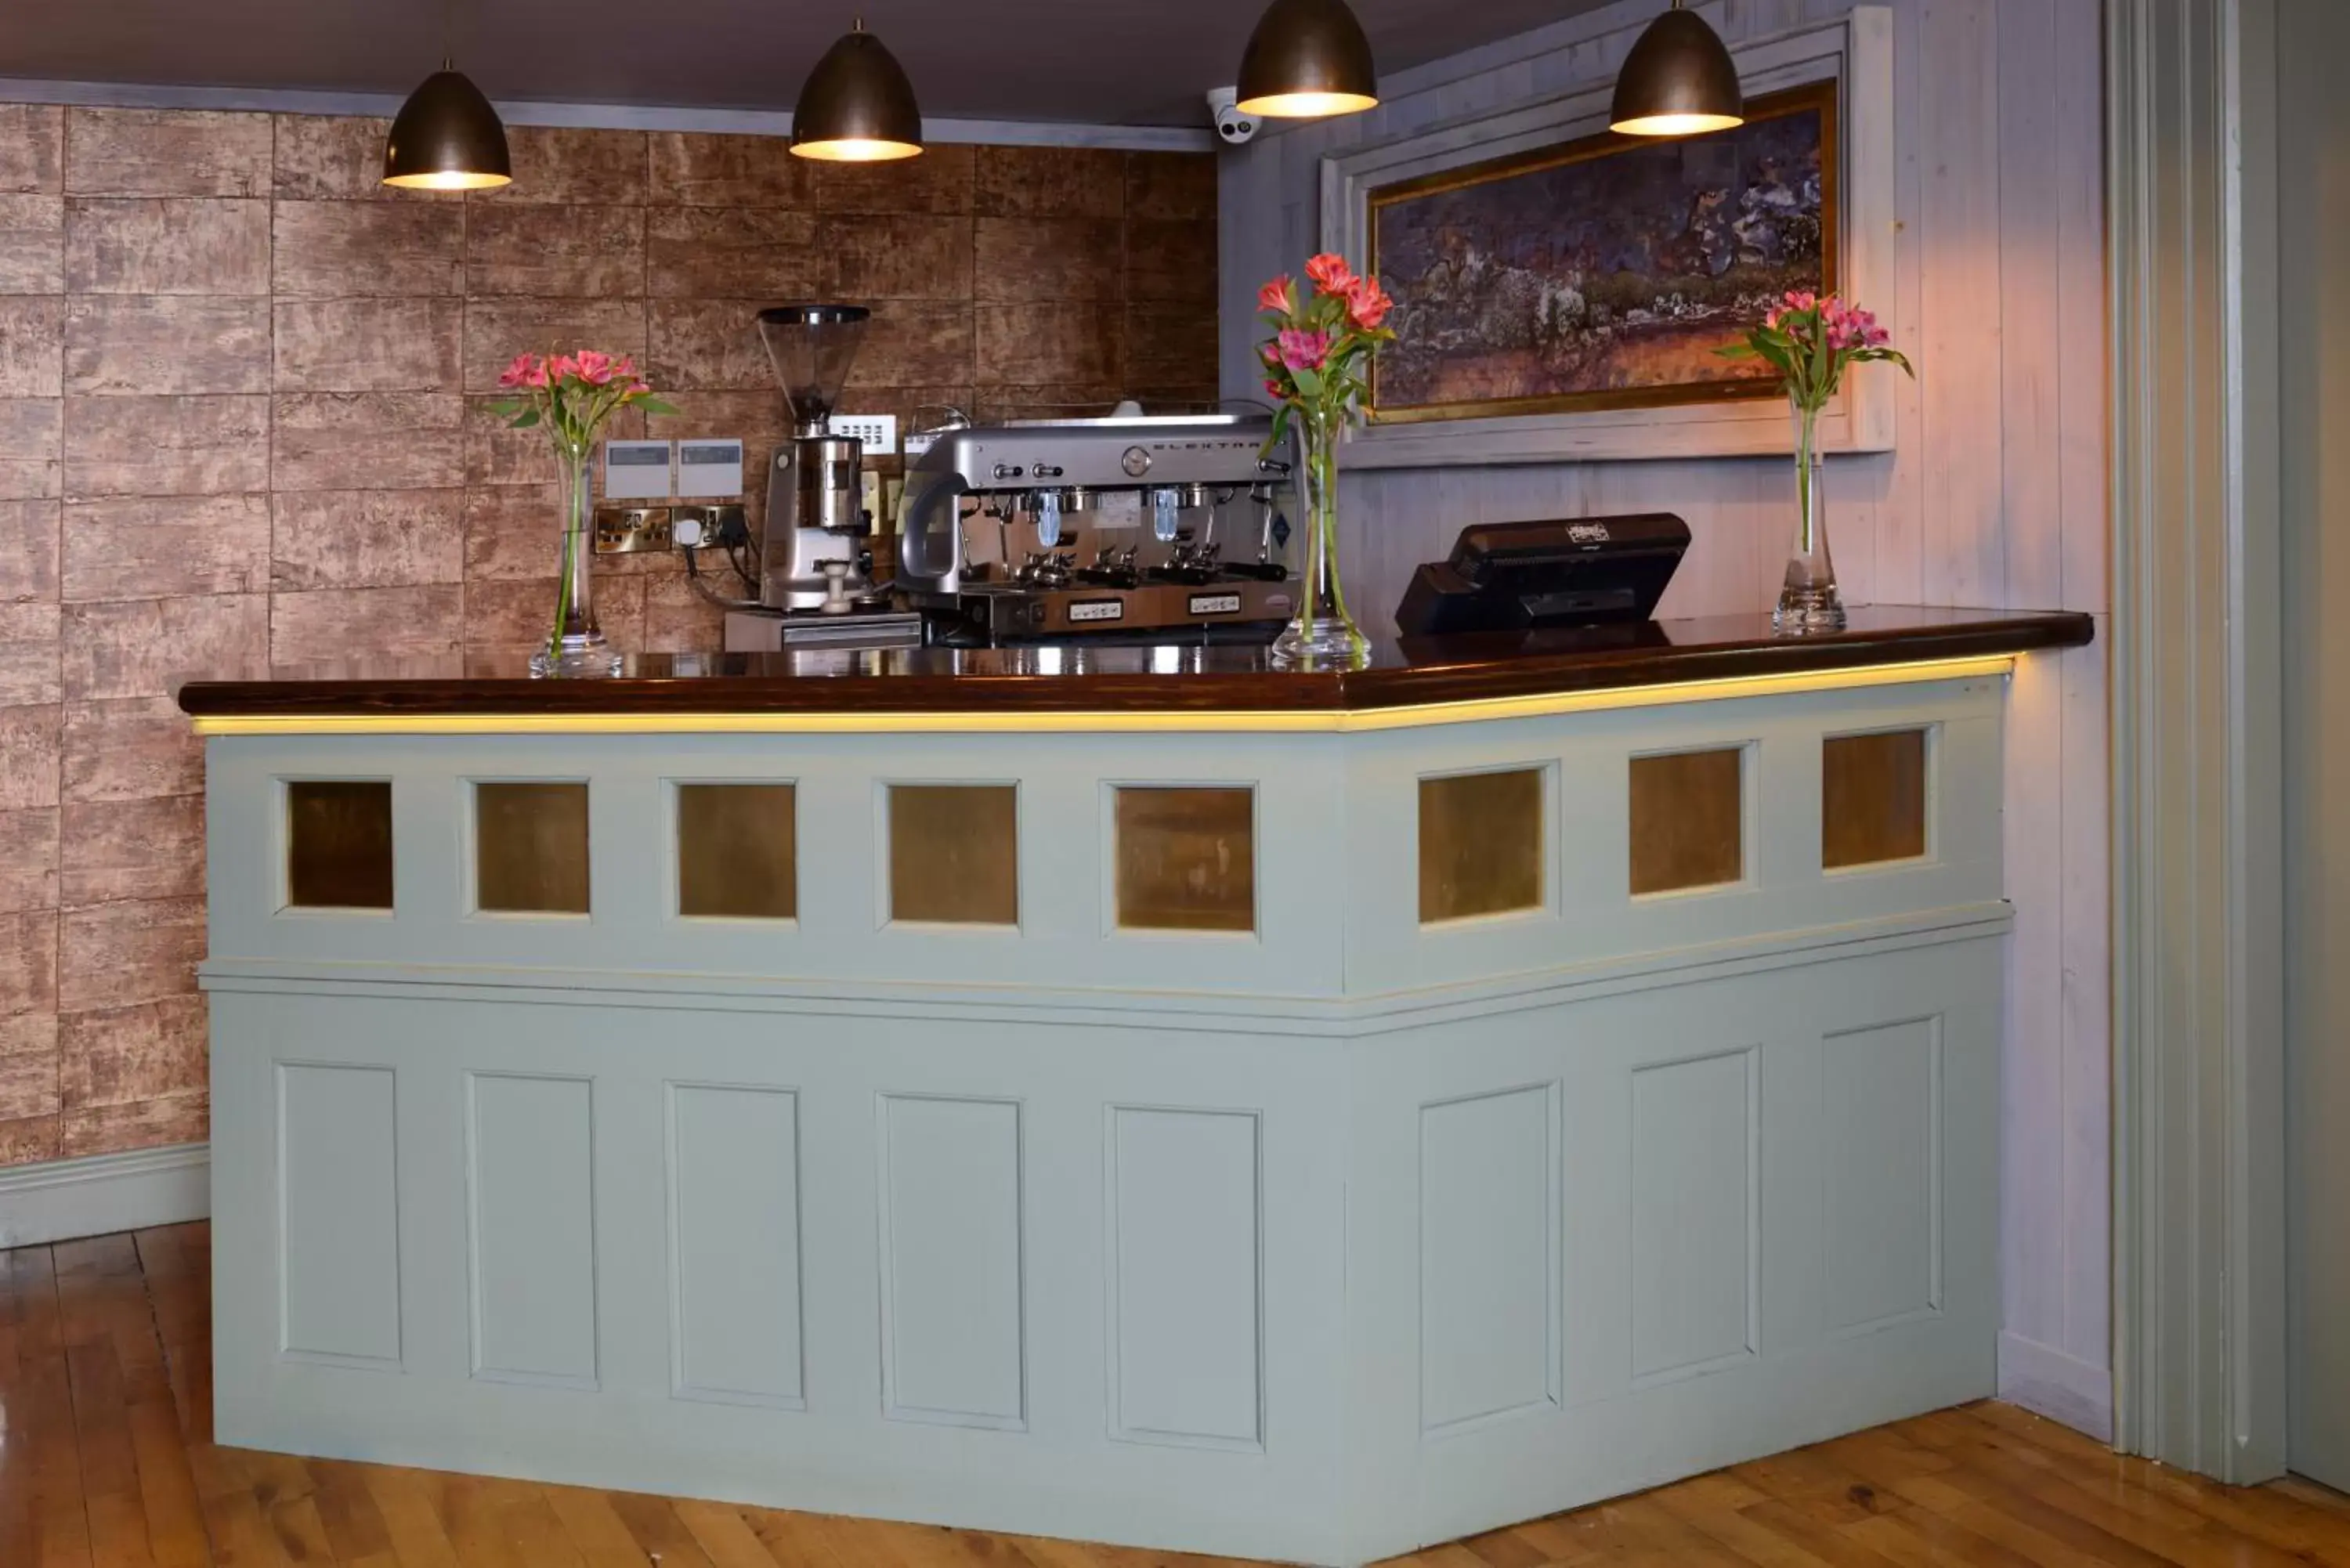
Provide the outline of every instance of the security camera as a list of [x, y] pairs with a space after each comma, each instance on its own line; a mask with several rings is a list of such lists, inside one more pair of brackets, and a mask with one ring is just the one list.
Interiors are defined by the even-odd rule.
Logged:
[[1248, 142], [1256, 133], [1258, 127], [1256, 117], [1243, 112], [1238, 108], [1236, 87], [1211, 88], [1206, 97], [1217, 134], [1225, 144], [1237, 146]]

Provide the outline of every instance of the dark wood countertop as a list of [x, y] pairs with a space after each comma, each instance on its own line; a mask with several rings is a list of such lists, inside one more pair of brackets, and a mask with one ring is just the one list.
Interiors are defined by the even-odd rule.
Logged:
[[777, 712], [1170, 711], [1346, 712], [2019, 653], [2089, 643], [2094, 625], [2087, 614], [1877, 607], [1853, 611], [1848, 630], [1824, 638], [1774, 639], [1767, 614], [1549, 632], [1382, 641], [1367, 669], [1340, 672], [1275, 671], [1261, 648], [1186, 646], [972, 649], [807, 650], [769, 654], [636, 655], [616, 678], [533, 680], [520, 656], [303, 666], [259, 679], [188, 682], [178, 699], [191, 716], [296, 719], [348, 716], [720, 714]]

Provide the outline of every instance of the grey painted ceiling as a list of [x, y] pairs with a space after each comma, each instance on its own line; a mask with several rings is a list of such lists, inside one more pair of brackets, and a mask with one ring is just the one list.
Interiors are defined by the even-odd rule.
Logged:
[[[935, 117], [1204, 127], [1203, 91], [1233, 79], [1240, 52], [1264, 0], [454, 0], [456, 60], [494, 99], [735, 109], [786, 109], [814, 59], [858, 12], [906, 65], [926, 112]], [[0, 78], [403, 94], [443, 53], [444, 7], [438, 0], [0, 0]], [[1383, 73], [1401, 69], [1586, 9], [1599, 0], [1355, 0]]]

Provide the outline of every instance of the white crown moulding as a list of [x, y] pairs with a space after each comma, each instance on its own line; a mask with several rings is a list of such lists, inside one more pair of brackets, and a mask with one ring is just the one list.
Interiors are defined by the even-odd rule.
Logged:
[[[391, 118], [404, 100], [395, 94], [0, 78], [0, 102]], [[789, 108], [770, 110], [493, 99], [505, 125], [756, 135], [789, 139], [792, 117]], [[1219, 145], [1211, 128], [1126, 126], [924, 117], [925, 140], [938, 143], [1084, 147], [1124, 151], [1204, 151]]]

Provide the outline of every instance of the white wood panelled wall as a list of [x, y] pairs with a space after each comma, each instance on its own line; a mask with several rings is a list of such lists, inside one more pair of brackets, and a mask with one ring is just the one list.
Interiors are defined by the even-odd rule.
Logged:
[[[2004, 1081], [2002, 1388], [2013, 1397], [2101, 1435], [2110, 1426], [2107, 569], [2108, 493], [2102, 38], [2099, 0], [1891, 0], [1896, 26], [1897, 298], [1878, 301], [1922, 374], [1900, 388], [1896, 452], [1830, 462], [1830, 529], [1842, 581], [1854, 602], [2085, 609], [2100, 618], [2096, 646], [2022, 664], [2010, 708], [2007, 884], [2016, 907]], [[1664, 605], [1669, 617], [1758, 610], [1772, 598], [1783, 559], [1790, 482], [1775, 461], [1714, 460], [1365, 472], [1347, 477], [1345, 566], [1352, 603], [1384, 627], [1415, 564], [1443, 555], [1460, 526], [1476, 522], [1669, 508], [1688, 517], [1697, 542]], [[1630, 0], [1387, 78], [1379, 111], [1265, 135], [1224, 157], [1220, 210], [1225, 390], [1250, 394], [1256, 284], [1301, 265], [1318, 234], [1316, 166], [1323, 153], [1558, 92], [1610, 74], [1662, 0]], [[1733, 44], [1846, 15], [1852, 0], [1705, 0], [1698, 7]]]

